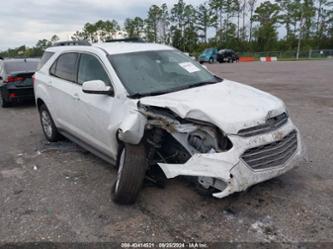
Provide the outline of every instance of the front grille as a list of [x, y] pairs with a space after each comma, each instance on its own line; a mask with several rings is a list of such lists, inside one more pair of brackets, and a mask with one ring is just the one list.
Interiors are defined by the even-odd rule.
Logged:
[[270, 168], [282, 165], [290, 159], [292, 155], [296, 152], [298, 143], [297, 138], [297, 132], [293, 131], [281, 140], [275, 142], [250, 149], [245, 152], [241, 157], [247, 164], [249, 166], [254, 169], [263, 169]]
[[288, 117], [287, 113], [283, 113], [275, 117], [268, 119], [265, 124], [260, 125], [244, 129], [239, 131], [238, 134], [239, 135], [245, 137], [247, 137], [261, 134], [275, 130], [283, 125], [288, 122]]

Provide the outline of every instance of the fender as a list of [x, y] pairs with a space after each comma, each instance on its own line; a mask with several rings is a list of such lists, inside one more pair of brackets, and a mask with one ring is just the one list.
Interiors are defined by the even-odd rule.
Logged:
[[118, 134], [118, 139], [126, 143], [135, 144], [139, 144], [142, 139], [144, 135], [145, 129], [145, 127], [147, 123], [147, 118], [137, 110], [131, 110], [124, 120], [121, 123], [119, 127]]

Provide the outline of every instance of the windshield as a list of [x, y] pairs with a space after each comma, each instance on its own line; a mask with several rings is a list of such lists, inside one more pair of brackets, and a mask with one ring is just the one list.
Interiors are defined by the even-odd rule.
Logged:
[[110, 55], [109, 58], [120, 79], [130, 95], [139, 97], [143, 96], [156, 95], [180, 90], [198, 86], [205, 84], [212, 84], [222, 81], [210, 73], [199, 64], [183, 54], [182, 52], [174, 50], [169, 51], [149, 51], [114, 55]]
[[207, 49], [205, 49], [203, 53], [204, 54], [208, 54], [212, 53], [213, 49], [211, 48]]

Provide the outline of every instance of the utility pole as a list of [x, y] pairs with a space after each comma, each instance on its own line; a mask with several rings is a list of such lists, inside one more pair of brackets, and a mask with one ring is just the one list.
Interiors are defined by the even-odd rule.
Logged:
[[301, 43], [302, 37], [303, 27], [304, 21], [303, 23], [304, 15], [304, 4], [302, 4], [301, 9], [301, 13], [300, 28], [298, 40], [298, 45], [297, 50], [296, 59], [299, 60], [300, 53]]

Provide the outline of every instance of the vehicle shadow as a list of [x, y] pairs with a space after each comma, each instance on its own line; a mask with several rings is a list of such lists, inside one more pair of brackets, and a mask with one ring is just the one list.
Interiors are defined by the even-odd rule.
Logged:
[[21, 110], [29, 108], [34, 107], [36, 106], [35, 101], [19, 101], [21, 102], [12, 103], [10, 107], [6, 108], [7, 109], [23, 109]]

